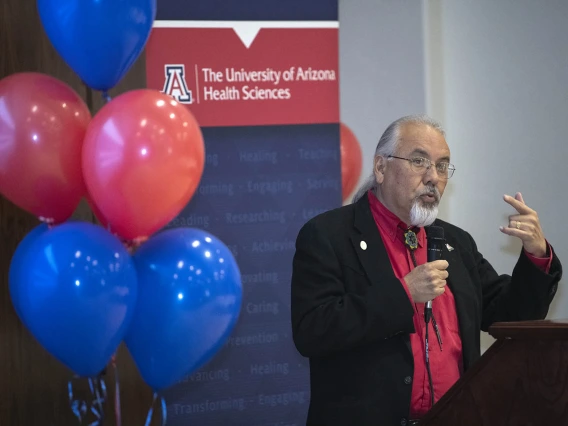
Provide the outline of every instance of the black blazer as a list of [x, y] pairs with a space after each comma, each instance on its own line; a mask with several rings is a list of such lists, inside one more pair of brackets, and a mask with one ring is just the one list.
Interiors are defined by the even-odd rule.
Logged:
[[[305, 224], [298, 235], [293, 265], [291, 296], [291, 311], [294, 342], [298, 351], [310, 360], [311, 397], [307, 425], [330, 426], [370, 426], [405, 425], [409, 414], [411, 394], [411, 381], [414, 367], [409, 335], [414, 332], [413, 307], [399, 280], [395, 276], [370, 209], [368, 200], [366, 196], [357, 202], [319, 215]], [[542, 272], [522, 252], [511, 276], [498, 274], [477, 250], [474, 240], [466, 231], [438, 219], [434, 224], [443, 227], [446, 241], [454, 250], [444, 248], [443, 257], [449, 264], [448, 284], [454, 294], [463, 349], [463, 364], [466, 371], [480, 356], [480, 330], [486, 331], [493, 322], [544, 319], [555, 293], [562, 273], [560, 260], [554, 255], [549, 275]], [[366, 251], [361, 248], [361, 241], [366, 241]]]

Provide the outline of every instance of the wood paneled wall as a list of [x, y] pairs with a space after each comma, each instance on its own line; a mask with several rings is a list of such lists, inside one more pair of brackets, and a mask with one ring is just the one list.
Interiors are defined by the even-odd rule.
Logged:
[[[67, 383], [73, 374], [44, 350], [20, 322], [11, 304], [8, 287], [8, 272], [10, 260], [19, 242], [38, 223], [37, 219], [20, 209], [0, 195], [0, 426], [57, 426], [78, 425], [77, 419], [72, 415], [68, 398]], [[92, 92], [83, 85], [79, 78], [64, 62], [51, 45], [43, 30], [37, 13], [35, 0], [0, 0], [0, 79], [15, 72], [34, 71], [51, 75], [69, 84], [89, 103], [93, 114], [104, 104], [100, 92]], [[122, 414], [122, 424], [126, 426], [142, 426], [152, 399], [151, 391], [141, 379], [133, 362], [125, 348], [121, 347], [118, 354], [118, 364], [121, 388]], [[118, 87], [111, 92], [111, 96], [145, 86], [144, 58], [142, 56]], [[104, 425], [115, 425], [112, 399], [114, 395], [114, 379], [110, 368], [107, 382], [109, 394]], [[94, 217], [84, 201], [74, 214], [74, 218], [94, 222]], [[86, 394], [87, 386], [83, 383], [79, 390], [81, 394]]]

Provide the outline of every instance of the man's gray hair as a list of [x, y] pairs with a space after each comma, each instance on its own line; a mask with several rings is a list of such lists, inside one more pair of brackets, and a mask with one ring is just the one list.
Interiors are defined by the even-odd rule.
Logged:
[[[374, 157], [379, 156], [387, 157], [395, 153], [399, 140], [401, 127], [405, 124], [411, 124], [426, 125], [438, 131], [441, 135], [445, 137], [445, 131], [439, 122], [426, 115], [410, 115], [398, 119], [390, 124], [386, 129], [379, 140], [375, 152]], [[364, 196], [371, 189], [376, 189], [376, 179], [373, 171], [371, 174], [363, 183], [352, 198], [352, 202], [354, 203]]]

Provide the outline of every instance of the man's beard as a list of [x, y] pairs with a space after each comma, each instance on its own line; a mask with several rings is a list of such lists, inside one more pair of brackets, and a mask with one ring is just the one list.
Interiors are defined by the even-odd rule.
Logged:
[[[437, 188], [433, 186], [428, 186], [417, 195], [413, 202], [410, 212], [410, 225], [421, 227], [431, 225], [436, 219], [438, 212], [438, 207], [441, 196]], [[426, 193], [435, 197], [435, 201], [430, 203], [424, 202], [420, 197]]]

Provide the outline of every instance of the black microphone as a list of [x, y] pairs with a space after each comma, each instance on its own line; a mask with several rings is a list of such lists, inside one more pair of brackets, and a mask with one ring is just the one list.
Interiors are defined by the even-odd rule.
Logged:
[[[425, 337], [425, 359], [429, 382], [430, 390], [430, 396], [432, 407], [435, 403], [433, 382], [429, 361], [429, 344], [428, 334], [430, 318], [432, 319], [435, 332], [440, 346], [440, 350], [442, 350], [442, 342], [440, 333], [434, 316], [432, 310], [432, 299], [426, 303], [424, 314], [426, 326]], [[442, 248], [445, 241], [443, 228], [438, 226], [429, 226], [425, 228], [427, 236], [427, 261], [430, 262], [441, 259], [442, 255]]]
[[[426, 230], [427, 238], [427, 261], [430, 262], [441, 259], [442, 255], [442, 248], [445, 241], [444, 238], [444, 231], [442, 227], [436, 226], [429, 226], [424, 228]], [[430, 321], [432, 310], [432, 302], [431, 300], [426, 303], [425, 312], [425, 319], [427, 325]]]

